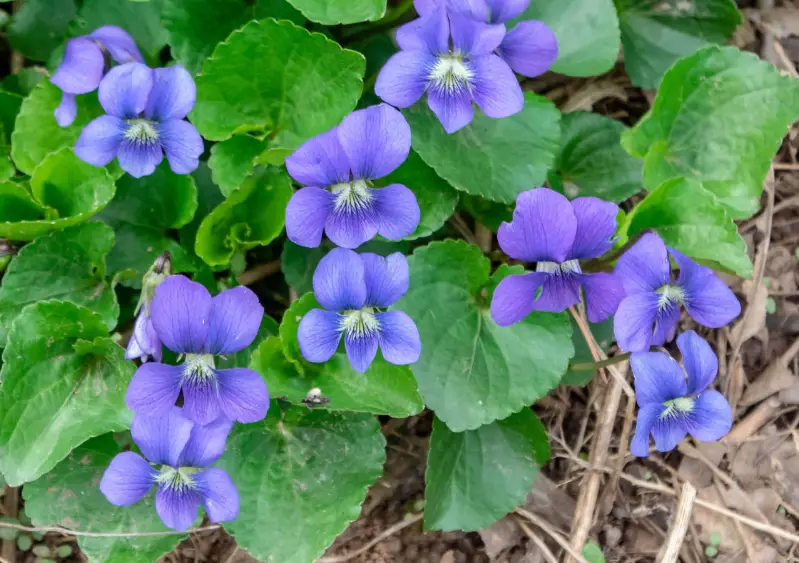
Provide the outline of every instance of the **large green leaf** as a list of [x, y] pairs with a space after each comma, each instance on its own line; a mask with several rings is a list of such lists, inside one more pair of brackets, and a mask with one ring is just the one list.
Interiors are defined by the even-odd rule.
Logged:
[[0, 471], [13, 487], [36, 479], [50, 470], [75, 447], [91, 437], [128, 428], [131, 415], [125, 404], [125, 392], [135, 366], [124, 359], [124, 350], [107, 335], [108, 328], [99, 315], [72, 303], [57, 301], [44, 301], [29, 306], [13, 321], [3, 355], [3, 366], [0, 372]]
[[557, 314], [534, 312], [523, 321], [509, 327], [500, 327], [493, 322], [489, 311], [491, 292], [499, 278], [509, 274], [506, 267], [490, 278], [490, 262], [477, 247], [460, 241], [445, 241], [418, 248], [410, 259], [410, 291], [393, 308], [403, 310], [413, 318], [419, 329], [423, 346], [421, 358], [412, 368], [425, 402], [454, 432], [469, 430], [506, 417], [535, 401], [558, 384], [574, 351], [571, 340], [571, 327], [566, 313]]
[[439, 419], [434, 420], [427, 463], [425, 498], [425, 528], [445, 530], [475, 530], [488, 526], [524, 502], [542, 465], [548, 461], [550, 454], [546, 429], [536, 415], [528, 407], [507, 418], [460, 433], [453, 432]]
[[456, 189], [495, 201], [510, 203], [523, 191], [544, 183], [547, 171], [553, 164], [560, 140], [559, 113], [553, 103], [529, 91], [525, 96], [525, 105], [523, 111], [504, 119], [492, 119], [478, 111], [471, 124], [453, 134], [447, 134], [436, 117], [425, 104], [418, 104], [404, 112], [413, 132], [412, 145], [421, 158]]
[[172, 56], [194, 74], [199, 72], [205, 59], [209, 56], [217, 44], [227, 38], [229, 34], [251, 20], [271, 17], [291, 20], [302, 26], [304, 19], [300, 13], [284, 0], [178, 0], [164, 0], [162, 20], [168, 33]]
[[387, 0], [347, 0], [343, 1], [329, 0], [288, 0], [310, 20], [326, 25], [350, 24], [368, 20], [372, 21], [380, 19], [386, 12]]
[[181, 228], [191, 221], [197, 208], [197, 191], [192, 175], [177, 175], [170, 170], [165, 160], [158, 166], [153, 174], [139, 179], [126, 175], [118, 180], [116, 197], [97, 217], [114, 228], [116, 243], [108, 257], [108, 267], [111, 274], [129, 269], [136, 273], [123, 282], [136, 288], [141, 287], [141, 277], [163, 251], [168, 250], [172, 254], [173, 272], [195, 272], [197, 259], [168, 234], [168, 230]]
[[268, 142], [248, 135], [235, 135], [229, 139], [215, 144], [211, 149], [211, 154], [207, 164], [212, 171], [213, 181], [217, 184], [222, 192], [226, 197], [242, 184], [255, 165], [256, 158], [266, 150]]
[[558, 41], [558, 57], [551, 70], [555, 72], [578, 77], [599, 75], [605, 73], [613, 67], [617, 60], [620, 40], [619, 22], [612, 0], [558, 0], [554, 1], [532, 1], [526, 11], [516, 20], [542, 20], [554, 31]]
[[563, 115], [561, 146], [553, 169], [549, 174], [548, 179], [551, 186], [572, 198], [586, 196], [591, 196], [614, 202], [621, 202], [643, 189], [642, 170], [642, 163], [625, 152], [620, 143], [621, 134], [626, 128], [622, 123], [599, 114], [583, 112], [575, 112]]
[[214, 50], [197, 79], [197, 99], [191, 118], [203, 136], [212, 140], [224, 140], [237, 133], [251, 131], [268, 133], [275, 147], [294, 148], [307, 139], [334, 127], [354, 108], [361, 93], [365, 61], [361, 54], [343, 48], [321, 34], [308, 32], [290, 22], [268, 19], [251, 22], [234, 33]]
[[105, 225], [93, 222], [77, 226], [39, 238], [32, 243], [23, 247], [8, 267], [0, 286], [0, 346], [4, 345], [12, 321], [26, 305], [49, 299], [68, 301], [88, 308], [100, 315], [109, 330], [116, 325], [119, 309], [114, 290], [105, 280], [105, 258], [114, 243], [114, 232]]
[[665, 75], [651, 109], [635, 127], [624, 133], [621, 143], [629, 153], [644, 160], [644, 182], [647, 189], [654, 189], [670, 178], [681, 176], [700, 181], [708, 191], [714, 193], [733, 219], [748, 218], [758, 209], [763, 181], [782, 139], [799, 113], [799, 80], [783, 75], [773, 66], [750, 53], [745, 53], [735, 48], [711, 46], [677, 62]]
[[0, 134], [0, 145], [4, 145], [10, 142], [10, 136], [14, 129], [15, 121], [18, 114], [21, 108], [24, 97], [16, 93], [0, 90], [0, 127], [2, 127], [2, 134]]
[[76, 7], [73, 0], [27, 0], [20, 5], [20, 9], [15, 13], [8, 29], [8, 37], [12, 47], [23, 54], [27, 58], [38, 61], [46, 61], [53, 50], [63, 42], [70, 22], [76, 14]]
[[198, 205], [192, 221], [180, 229], [180, 240], [183, 245], [190, 248], [195, 244], [196, 234], [203, 220], [220, 204], [224, 201], [224, 197], [219, 188], [212, 180], [212, 173], [205, 162], [200, 162], [199, 168], [192, 173], [196, 186]]
[[691, 257], [745, 277], [752, 277], [752, 264], [747, 254], [746, 244], [739, 234], [736, 226], [726, 213], [716, 197], [696, 181], [677, 178], [665, 182], [640, 202], [627, 217], [620, 231], [630, 237], [649, 229], [655, 229], [669, 247], [673, 247]]
[[266, 245], [276, 238], [282, 230], [285, 222], [285, 209], [292, 194], [291, 182], [286, 172], [275, 168], [257, 168], [230, 196], [210, 213], [202, 222], [197, 233], [195, 252], [209, 265], [226, 265], [236, 251], [249, 249], [259, 245]]
[[128, 563], [132, 561], [154, 562], [164, 554], [174, 549], [184, 537], [179, 534], [158, 536], [124, 536], [132, 532], [143, 533], [169, 532], [157, 516], [153, 493], [131, 506], [118, 507], [111, 504], [100, 491], [98, 485], [105, 470], [115, 455], [122, 451], [111, 433], [84, 442], [48, 473], [24, 487], [25, 511], [35, 525], [40, 526], [58, 525], [83, 532], [122, 535], [109, 537], [96, 537], [78, 536], [78, 544], [91, 563]]
[[269, 563], [307, 563], [318, 558], [332, 542], [358, 515], [368, 487], [380, 476], [385, 458], [384, 440], [375, 417], [361, 414], [336, 413], [293, 407], [283, 413], [276, 403], [263, 423], [236, 426], [228, 439], [226, 453], [218, 464], [226, 469], [238, 487], [241, 499], [240, 515], [236, 520], [225, 524], [225, 528], [234, 536], [238, 544], [256, 558]]
[[635, 84], [644, 88], [655, 88], [669, 67], [679, 58], [690, 54], [709, 43], [726, 44], [741, 21], [740, 14], [733, 0], [614, 0], [618, 12], [624, 53], [625, 68]]

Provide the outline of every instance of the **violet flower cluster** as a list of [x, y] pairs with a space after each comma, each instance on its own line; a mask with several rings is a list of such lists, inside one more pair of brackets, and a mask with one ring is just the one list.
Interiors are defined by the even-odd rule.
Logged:
[[[717, 371], [717, 359], [708, 344], [691, 330], [677, 338], [685, 369], [664, 352], [648, 352], [651, 345], [660, 346], [674, 338], [682, 306], [698, 324], [713, 328], [723, 327], [740, 314], [740, 303], [725, 283], [708, 268], [697, 263], [674, 249], [668, 249], [656, 233], [647, 233], [620, 257], [613, 272], [583, 273], [580, 260], [598, 258], [613, 248], [618, 205], [587, 196], [569, 201], [563, 195], [543, 187], [519, 194], [511, 223], [503, 222], [498, 232], [498, 243], [506, 255], [526, 263], [535, 263], [535, 271], [507, 276], [496, 286], [491, 303], [491, 315], [498, 325], [507, 326], [521, 321], [534, 311], [555, 313], [562, 312], [580, 302], [582, 290], [588, 321], [600, 322], [614, 315], [614, 329], [620, 350], [632, 353], [631, 364], [635, 376], [637, 400], [640, 408], [632, 454], [647, 456], [649, 435], [653, 435], [658, 451], [672, 450], [688, 433], [702, 441], [718, 440], [729, 431], [732, 417], [730, 408], [724, 396], [710, 388]], [[669, 254], [679, 268], [679, 278], [672, 280]]]
[[[133, 39], [122, 29], [112, 26], [104, 26], [85, 36], [68, 41], [63, 60], [51, 80], [65, 93], [55, 113], [59, 125], [68, 126], [74, 121], [76, 114], [75, 95], [98, 90], [99, 101], [106, 114], [93, 120], [84, 127], [74, 147], [75, 155], [94, 166], [105, 166], [116, 158], [122, 169], [137, 178], [152, 174], [165, 155], [172, 170], [178, 174], [188, 174], [197, 169], [203, 149], [203, 140], [194, 126], [185, 119], [195, 104], [196, 90], [193, 78], [181, 65], [152, 69], [145, 65]], [[106, 52], [120, 65], [108, 70]]]

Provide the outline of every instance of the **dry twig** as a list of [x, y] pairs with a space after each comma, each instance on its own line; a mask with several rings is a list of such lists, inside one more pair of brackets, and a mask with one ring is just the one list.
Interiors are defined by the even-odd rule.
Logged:
[[589, 563], [581, 554], [579, 550], [573, 547], [569, 543], [558, 531], [553, 528], [545, 521], [534, 514], [518, 506], [514, 511], [528, 520], [548, 534], [554, 540], [573, 558], [580, 563]]
[[343, 563], [350, 560], [367, 551], [385, 539], [407, 527], [421, 520], [425, 514], [418, 513], [393, 525], [384, 531], [368, 543], [360, 548], [350, 553], [338, 556], [324, 557], [317, 559], [315, 563]]
[[664, 545], [657, 560], [657, 563], [675, 563], [679, 555], [688, 527], [697, 493], [696, 487], [685, 481], [682, 488], [674, 520], [670, 528]]

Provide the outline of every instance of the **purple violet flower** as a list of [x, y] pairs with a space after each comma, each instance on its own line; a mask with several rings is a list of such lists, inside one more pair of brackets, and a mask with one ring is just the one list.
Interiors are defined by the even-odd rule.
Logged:
[[411, 140], [410, 128], [402, 115], [396, 109], [383, 104], [356, 111], [347, 116], [339, 126], [307, 141], [285, 160], [288, 171], [295, 180], [306, 186], [295, 193], [288, 204], [286, 211], [286, 229], [289, 240], [301, 246], [310, 247], [320, 246], [323, 230], [336, 245], [346, 248], [355, 248], [379, 234], [390, 240], [397, 240], [409, 235], [416, 229], [420, 220], [420, 210], [414, 193], [403, 185], [393, 184], [381, 189], [372, 188], [371, 181], [387, 176], [404, 162], [410, 150]]
[[[526, 20], [517, 23], [505, 36], [495, 52], [517, 73], [529, 77], [535, 77], [547, 71], [558, 57], [558, 43], [555, 34], [544, 22], [535, 20]], [[522, 15], [529, 5], [530, 0], [415, 0], [414, 4], [418, 13], [425, 17], [443, 4], [450, 13], [458, 13], [478, 21], [494, 24], [503, 24]]]
[[[699, 324], [711, 328], [719, 328], [727, 324], [740, 314], [741, 308], [738, 300], [726, 284], [709, 268], [699, 265], [678, 251], [667, 247], [659, 236], [653, 233], [647, 233], [618, 260], [614, 273], [623, 283], [626, 295], [619, 305], [614, 322], [614, 332], [620, 348], [624, 351], [636, 352], [648, 350], [652, 346], [659, 346], [673, 338], [680, 315], [680, 306], [684, 305], [689, 315]], [[680, 269], [679, 279], [672, 281], [669, 253]]]
[[[219, 459], [224, 452], [225, 442], [232, 425], [229, 421], [219, 420], [205, 426], [198, 425], [187, 418], [181, 408], [171, 407], [159, 416], [134, 416], [131, 428], [132, 437], [144, 456], [128, 451], [116, 455], [103, 475], [99, 487], [109, 502], [117, 506], [129, 506], [141, 500], [156, 485], [156, 511], [165, 525], [176, 530], [184, 530], [190, 527], [197, 516], [199, 505], [203, 504], [212, 523], [234, 520], [239, 514], [239, 494], [227, 472], [220, 468], [205, 469]], [[150, 464], [161, 465], [157, 469]]]
[[195, 127], [184, 119], [195, 104], [196, 89], [193, 77], [181, 66], [152, 69], [141, 63], [128, 63], [111, 69], [99, 85], [99, 101], [107, 115], [96, 118], [83, 129], [74, 149], [77, 156], [92, 165], [105, 166], [116, 157], [122, 169], [137, 178], [152, 174], [163, 158], [165, 152], [171, 168], [176, 174], [189, 174], [197, 168], [203, 149], [203, 141]]
[[581, 285], [585, 293], [588, 321], [601, 322], [614, 314], [623, 294], [621, 283], [610, 273], [583, 274], [578, 260], [599, 257], [612, 247], [612, 238], [616, 230], [616, 217], [619, 209], [616, 204], [591, 197], [578, 198], [570, 202], [565, 196], [546, 188], [537, 188], [518, 195], [512, 223], [503, 222], [498, 231], [498, 242], [503, 251], [512, 258], [537, 263], [535, 272], [508, 276], [499, 283], [494, 292], [491, 305], [491, 315], [498, 325], [507, 326], [520, 321], [533, 311], [560, 312], [579, 302]]
[[150, 358], [157, 362], [161, 362], [162, 358], [162, 346], [161, 342], [149, 316], [143, 308], [138, 314], [134, 325], [134, 329], [126, 349], [125, 359], [132, 360], [139, 358], [145, 364]]
[[255, 339], [263, 317], [263, 309], [254, 293], [246, 287], [240, 286], [224, 291], [213, 298], [202, 285], [179, 275], [169, 277], [158, 286], [150, 307], [150, 316], [159, 338], [167, 348], [179, 354], [185, 354], [185, 362], [178, 366], [156, 363], [146, 363], [140, 366], [131, 380], [126, 397], [127, 404], [136, 414], [152, 416], [168, 411], [175, 403], [182, 390], [185, 416], [199, 424], [208, 424], [221, 416], [244, 423], [260, 421], [265, 417], [269, 404], [267, 387], [259, 374], [247, 368], [215, 369], [214, 355], [232, 354], [245, 348]]
[[303, 356], [310, 362], [321, 363], [330, 359], [336, 351], [343, 335], [347, 354], [352, 367], [359, 372], [365, 372], [375, 358], [379, 346], [386, 361], [396, 365], [407, 365], [418, 360], [421, 350], [421, 341], [416, 325], [406, 313], [397, 310], [380, 312], [394, 303], [407, 292], [409, 284], [408, 262], [401, 253], [394, 253], [385, 258], [371, 253], [358, 254], [351, 250], [337, 248], [330, 251], [319, 263], [313, 277], [314, 296], [325, 309], [312, 309], [301, 319], [298, 330], [298, 343]]
[[143, 62], [142, 57], [132, 37], [124, 30], [115, 26], [102, 26], [86, 36], [70, 39], [67, 43], [62, 61], [50, 81], [63, 91], [62, 101], [54, 113], [58, 125], [65, 128], [74, 122], [76, 115], [75, 95], [88, 93], [97, 89], [107, 69], [106, 53], [110, 55], [117, 63]]
[[648, 456], [650, 433], [654, 438], [657, 451], [663, 452], [670, 451], [689, 434], [698, 440], [708, 442], [719, 440], [729, 432], [732, 424], [732, 410], [726, 398], [718, 391], [708, 390], [716, 376], [718, 369], [718, 360], [708, 344], [693, 331], [688, 331], [677, 337], [677, 345], [683, 357], [684, 370], [673, 358], [662, 352], [639, 352], [631, 355], [631, 366], [634, 374], [636, 397], [639, 409], [635, 432], [631, 446], [631, 454], [640, 457]]
[[487, 116], [494, 118], [508, 117], [522, 110], [524, 103], [523, 94], [515, 75], [507, 63], [494, 54], [505, 36], [505, 28], [503, 24], [492, 25], [474, 20], [462, 14], [439, 8], [420, 18], [402, 26], [397, 30], [396, 39], [402, 50], [391, 57], [380, 71], [375, 86], [375, 93], [386, 102], [396, 107], [405, 108], [417, 102], [426, 91], [428, 104], [448, 133], [453, 133], [470, 123], [474, 114], [472, 102], [476, 103]]

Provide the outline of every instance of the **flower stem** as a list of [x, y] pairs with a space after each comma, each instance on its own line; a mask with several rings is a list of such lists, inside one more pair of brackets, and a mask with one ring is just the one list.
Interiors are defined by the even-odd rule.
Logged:
[[584, 363], [570, 364], [567, 371], [580, 371], [595, 370], [621, 362], [629, 358], [631, 354], [627, 352], [606, 359], [601, 361]]

